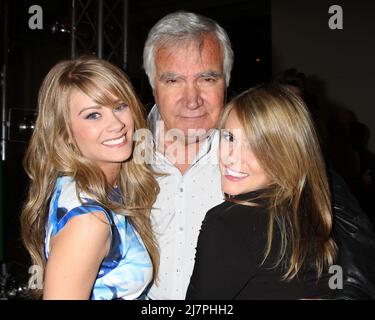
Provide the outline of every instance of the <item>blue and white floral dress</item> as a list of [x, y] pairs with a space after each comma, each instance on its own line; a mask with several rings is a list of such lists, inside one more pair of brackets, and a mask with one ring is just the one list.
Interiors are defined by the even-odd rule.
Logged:
[[[53, 195], [52, 196], [49, 209], [49, 217], [46, 225], [45, 252], [46, 259], [48, 259], [50, 252], [50, 242], [51, 238], [57, 235], [71, 218], [80, 215], [99, 211], [104, 213], [111, 227], [111, 243], [109, 253], [100, 266], [99, 272], [95, 281], [91, 295], [91, 300], [127, 299], [125, 300], [138, 299], [143, 299], [145, 291], [152, 279], [152, 263], [149, 255], [141, 239], [128, 220], [125, 216], [116, 214], [112, 211], [105, 208], [86, 195], [81, 193], [80, 196], [83, 202], [82, 204], [76, 195], [76, 182], [72, 177], [64, 176], [57, 179]], [[77, 264], [81, 263], [77, 260]]]

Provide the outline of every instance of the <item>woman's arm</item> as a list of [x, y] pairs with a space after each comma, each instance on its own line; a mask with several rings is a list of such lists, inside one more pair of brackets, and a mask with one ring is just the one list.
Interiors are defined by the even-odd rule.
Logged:
[[250, 279], [255, 269], [255, 263], [251, 256], [254, 251], [246, 247], [238, 234], [240, 230], [235, 229], [236, 222], [230, 226], [226, 222], [212, 215], [208, 212], [199, 235], [195, 260], [195, 265], [186, 296], [187, 300], [216, 299], [235, 299], [237, 295]]
[[89, 299], [96, 278], [101, 264], [108, 252], [110, 247], [110, 226], [103, 212], [93, 212], [92, 213], [80, 215], [72, 218], [57, 235], [51, 241], [51, 248], [49, 257], [46, 265], [43, 299]]

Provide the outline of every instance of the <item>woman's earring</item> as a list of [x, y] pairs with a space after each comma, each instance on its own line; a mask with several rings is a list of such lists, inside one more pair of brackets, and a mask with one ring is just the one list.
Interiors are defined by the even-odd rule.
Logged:
[[225, 199], [229, 199], [234, 198], [234, 196], [223, 192], [223, 195]]
[[70, 149], [73, 151], [75, 151], [75, 147], [73, 143], [68, 143], [69, 150]]

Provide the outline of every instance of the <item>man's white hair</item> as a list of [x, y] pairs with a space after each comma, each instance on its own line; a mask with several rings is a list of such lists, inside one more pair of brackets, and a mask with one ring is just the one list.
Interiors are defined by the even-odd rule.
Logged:
[[223, 28], [212, 19], [193, 13], [180, 11], [167, 15], [157, 22], [150, 31], [146, 40], [143, 53], [143, 66], [148, 77], [151, 87], [154, 88], [155, 78], [155, 56], [157, 51], [160, 47], [170, 44], [175, 44], [179, 42], [192, 41], [202, 41], [204, 35], [211, 34], [215, 36], [221, 45], [223, 52], [223, 70], [227, 87], [229, 84], [231, 71], [233, 63], [233, 53], [228, 35]]

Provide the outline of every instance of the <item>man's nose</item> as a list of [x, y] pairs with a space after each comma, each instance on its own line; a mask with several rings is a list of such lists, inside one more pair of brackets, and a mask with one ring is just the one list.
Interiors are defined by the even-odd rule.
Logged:
[[201, 96], [201, 91], [199, 87], [195, 84], [193, 83], [191, 84], [187, 84], [186, 89], [185, 87], [185, 92], [186, 106], [190, 109], [195, 109], [199, 107], [203, 104], [203, 100]]

